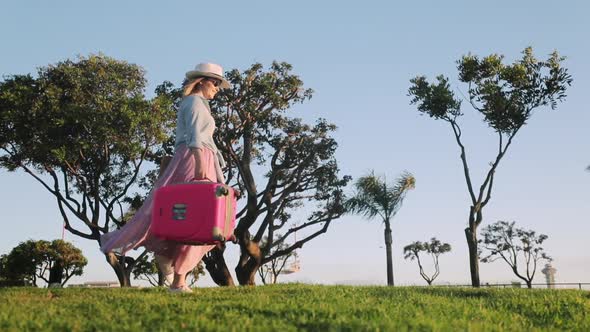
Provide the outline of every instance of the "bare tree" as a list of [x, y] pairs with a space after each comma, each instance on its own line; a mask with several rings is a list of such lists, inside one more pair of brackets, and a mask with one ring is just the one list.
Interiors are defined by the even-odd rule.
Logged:
[[[451, 251], [451, 246], [447, 243], [442, 243], [434, 237], [428, 242], [424, 242], [416, 241], [405, 247], [404, 248], [405, 259], [416, 260], [419, 267], [420, 275], [430, 286], [440, 273], [439, 262], [439, 257], [440, 255]], [[433, 261], [435, 272], [430, 276], [425, 273], [420, 257], [420, 252], [425, 252], [430, 255]]]
[[[269, 250], [270, 257], [275, 257], [261, 266], [258, 270], [259, 276], [264, 284], [273, 284], [277, 282], [279, 275], [288, 272], [293, 272], [290, 265], [298, 261], [298, 255], [296, 251], [292, 251], [284, 255], [279, 256], [273, 255], [278, 251], [284, 250], [290, 246], [290, 244], [280, 242], [268, 243], [266, 236], [261, 243], [261, 250], [267, 250], [266, 247], [271, 246]], [[281, 235], [277, 235], [278, 238], [285, 238]]]
[[[479, 241], [482, 251], [488, 254], [480, 260], [485, 263], [492, 262], [500, 259], [506, 262], [510, 267], [516, 276], [526, 282], [528, 288], [532, 288], [532, 281], [535, 275], [539, 260], [553, 260], [544, 251], [541, 245], [549, 236], [542, 234], [537, 235], [535, 231], [514, 227], [515, 222], [499, 221], [482, 229], [483, 240]], [[524, 262], [524, 271], [519, 270], [519, 256]]]

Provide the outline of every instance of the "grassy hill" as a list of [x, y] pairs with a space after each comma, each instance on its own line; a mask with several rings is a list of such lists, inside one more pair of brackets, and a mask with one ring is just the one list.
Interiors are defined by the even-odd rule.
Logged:
[[568, 290], [489, 289], [406, 287], [369, 287], [281, 284], [270, 286], [221, 288], [196, 288], [192, 294], [171, 294], [161, 288], [131, 289], [58, 289], [6, 288], [0, 289], [0, 331], [179, 331], [183, 330], [206, 331], [291, 331], [300, 330], [323, 331], [456, 331], [460, 330], [481, 331], [566, 330], [590, 331], [590, 293], [586, 291]]

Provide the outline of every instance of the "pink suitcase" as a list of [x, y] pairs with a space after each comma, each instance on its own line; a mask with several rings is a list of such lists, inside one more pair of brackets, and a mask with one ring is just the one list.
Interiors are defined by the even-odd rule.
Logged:
[[170, 240], [186, 244], [214, 244], [233, 239], [233, 231], [235, 226], [236, 200], [232, 187], [218, 183], [201, 181], [187, 183], [170, 185], [159, 188], [155, 193], [152, 214], [151, 230], [155, 236], [163, 239]]

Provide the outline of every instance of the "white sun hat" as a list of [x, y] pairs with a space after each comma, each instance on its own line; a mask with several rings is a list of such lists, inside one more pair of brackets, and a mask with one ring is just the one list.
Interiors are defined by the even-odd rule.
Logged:
[[230, 86], [229, 82], [224, 78], [223, 73], [223, 69], [220, 65], [212, 63], [200, 63], [194, 67], [196, 69], [186, 72], [186, 79], [193, 79], [199, 77], [208, 77], [217, 79], [221, 81], [220, 88], [223, 89], [229, 88]]

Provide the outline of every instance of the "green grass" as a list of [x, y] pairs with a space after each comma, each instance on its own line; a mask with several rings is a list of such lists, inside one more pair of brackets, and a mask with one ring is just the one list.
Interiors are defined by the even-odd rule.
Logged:
[[0, 331], [179, 331], [183, 330], [206, 331], [288, 331], [302, 330], [323, 331], [488, 331], [567, 330], [590, 331], [590, 293], [586, 291], [568, 290], [484, 289], [408, 287], [367, 287], [283, 284], [271, 286], [220, 288], [196, 288], [192, 294], [170, 294], [163, 288], [137, 289], [56, 289], [8, 288], [0, 289]]

